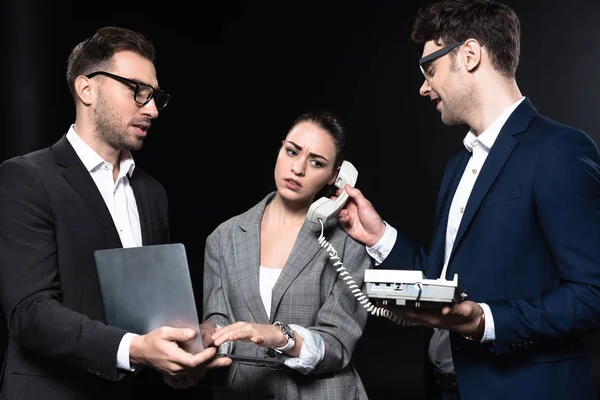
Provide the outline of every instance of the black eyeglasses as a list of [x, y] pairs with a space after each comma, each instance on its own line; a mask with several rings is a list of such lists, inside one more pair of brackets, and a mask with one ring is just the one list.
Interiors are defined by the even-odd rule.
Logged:
[[159, 89], [156, 89], [149, 85], [103, 71], [97, 71], [86, 75], [87, 78], [91, 78], [98, 75], [106, 76], [116, 80], [126, 85], [131, 86], [134, 90], [134, 99], [139, 105], [143, 106], [150, 102], [153, 99], [158, 110], [162, 110], [168, 103], [171, 97], [169, 94]]
[[422, 72], [425, 77], [425, 79], [429, 81], [430, 78], [424, 66], [429, 63], [447, 54], [457, 47], [465, 43], [465, 41], [461, 41], [444, 47], [424, 57], [419, 60], [419, 65]]

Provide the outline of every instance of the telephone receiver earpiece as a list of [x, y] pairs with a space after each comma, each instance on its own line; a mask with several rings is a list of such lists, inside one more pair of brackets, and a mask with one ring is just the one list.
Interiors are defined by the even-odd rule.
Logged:
[[346, 184], [348, 184], [353, 187], [355, 186], [358, 174], [358, 172], [354, 166], [348, 161], [343, 161], [341, 165], [334, 185], [340, 188], [344, 188]]
[[[370, 314], [387, 318], [401, 326], [413, 326], [415, 324], [408, 320], [402, 319], [385, 308], [375, 306], [363, 292], [356, 282], [344, 266], [340, 255], [331, 243], [327, 241], [324, 235], [326, 221], [335, 216], [343, 207], [349, 198], [348, 194], [344, 189], [335, 200], [324, 197], [322, 197], [312, 204], [307, 213], [307, 219], [314, 222], [321, 224], [321, 233], [317, 240], [320, 246], [326, 250], [333, 267], [337, 272], [339, 277], [346, 285], [355, 298]], [[338, 188], [345, 188], [346, 184], [355, 187], [358, 174], [357, 170], [351, 163], [344, 161], [341, 166], [337, 177], [334, 183]], [[366, 274], [370, 270], [365, 270], [365, 281], [366, 279]]]
[[[318, 224], [320, 222], [324, 224], [331, 218], [335, 216], [342, 209], [349, 197], [345, 190], [340, 193], [336, 200], [332, 200], [326, 197], [322, 197], [313, 203], [310, 207], [307, 213], [307, 219]], [[343, 161], [341, 165], [334, 186], [344, 189], [346, 184], [354, 187], [356, 183], [358, 175], [357, 169], [348, 161]]]

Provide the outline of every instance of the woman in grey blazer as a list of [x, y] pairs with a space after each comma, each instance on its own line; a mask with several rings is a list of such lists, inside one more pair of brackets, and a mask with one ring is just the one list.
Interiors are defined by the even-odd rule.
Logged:
[[367, 321], [367, 311], [357, 300], [344, 279], [340, 278], [339, 267], [317, 240], [321, 233], [337, 252], [344, 267], [360, 288], [365, 270], [373, 263], [364, 245], [348, 236], [334, 218], [323, 225], [306, 220], [306, 214], [312, 202], [334, 183], [342, 160], [345, 133], [336, 118], [328, 112], [313, 112], [301, 116], [294, 122], [279, 151], [274, 173], [276, 188], [251, 209], [220, 224], [206, 240], [203, 298], [204, 319], [220, 326], [212, 336], [215, 346], [233, 340], [233, 355], [262, 356], [267, 348], [278, 348], [285, 360], [283, 368], [275, 368], [254, 363], [234, 362], [228, 370], [225, 383], [214, 387], [215, 398], [254, 399], [368, 399], [360, 378], [350, 360]]

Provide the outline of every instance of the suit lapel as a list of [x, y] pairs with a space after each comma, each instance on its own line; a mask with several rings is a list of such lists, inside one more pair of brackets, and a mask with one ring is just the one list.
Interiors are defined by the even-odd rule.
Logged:
[[[250, 210], [240, 219], [239, 228], [234, 234], [233, 241], [235, 264], [235, 272], [238, 277], [238, 284], [241, 289], [241, 295], [245, 301], [256, 322], [267, 324], [272, 323], [267, 315], [260, 293], [260, 281], [259, 277], [260, 265], [260, 227], [265, 207], [275, 194], [271, 193], [258, 204]], [[301, 272], [310, 265], [311, 261], [321, 249], [318, 240], [321, 225], [305, 221], [281, 274], [273, 289], [270, 314], [272, 319], [285, 292]]]
[[134, 168], [134, 173], [128, 178], [133, 190], [140, 219], [142, 239], [142, 245], [148, 245], [156, 242], [152, 236], [153, 228], [151, 219], [149, 218], [150, 214], [148, 208], [149, 206], [147, 188], [144, 181], [141, 178], [139, 173], [136, 173]]
[[292, 250], [286, 262], [282, 272], [273, 289], [271, 307], [271, 320], [276, 315], [276, 311], [283, 296], [290, 286], [303, 270], [311, 265], [312, 260], [322, 248], [318, 242], [320, 231], [320, 225], [306, 220], [299, 233]]
[[515, 110], [504, 125], [491, 149], [481, 170], [481, 174], [476, 181], [468, 200], [456, 237], [449, 262], [462, 240], [482, 202], [502, 170], [512, 152], [518, 143], [517, 139], [513, 136], [526, 130], [529, 123], [536, 110], [526, 98]]
[[117, 248], [122, 246], [119, 236], [109, 211], [95, 183], [87, 170], [64, 135], [53, 147], [57, 164], [66, 168], [63, 175], [86, 204], [113, 246]]
[[446, 233], [446, 229], [448, 222], [450, 206], [454, 195], [456, 191], [464, 170], [469, 160], [471, 154], [465, 147], [450, 161], [440, 189], [440, 196], [438, 203], [436, 217], [437, 221], [435, 225], [436, 229], [431, 246], [428, 268], [425, 272], [428, 277], [433, 279], [438, 278], [443, 266], [445, 251]]
[[232, 243], [234, 251], [235, 266], [234, 267], [235, 272], [238, 277], [238, 283], [243, 298], [256, 323], [268, 324], [269, 322], [260, 293], [259, 281], [260, 251], [260, 224], [265, 207], [272, 197], [272, 193], [255, 206], [241, 217], [238, 229], [234, 234]]

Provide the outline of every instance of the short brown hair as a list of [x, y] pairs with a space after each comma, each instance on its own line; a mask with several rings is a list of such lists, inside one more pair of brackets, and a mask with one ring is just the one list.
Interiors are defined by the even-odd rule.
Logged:
[[109, 26], [98, 29], [94, 35], [84, 40], [74, 47], [68, 58], [66, 78], [72, 95], [75, 98], [74, 82], [79, 75], [85, 75], [108, 66], [113, 55], [118, 52], [125, 51], [132, 51], [149, 60], [154, 62], [156, 54], [153, 44], [141, 34], [132, 30], [125, 28]]
[[420, 9], [414, 23], [411, 36], [412, 40], [422, 48], [426, 42], [433, 40], [437, 45], [447, 45], [473, 38], [479, 41], [481, 45], [485, 47], [488, 52], [492, 66], [503, 75], [510, 77], [515, 77], [520, 55], [520, 22], [515, 12], [509, 7], [493, 0], [442, 0]]

